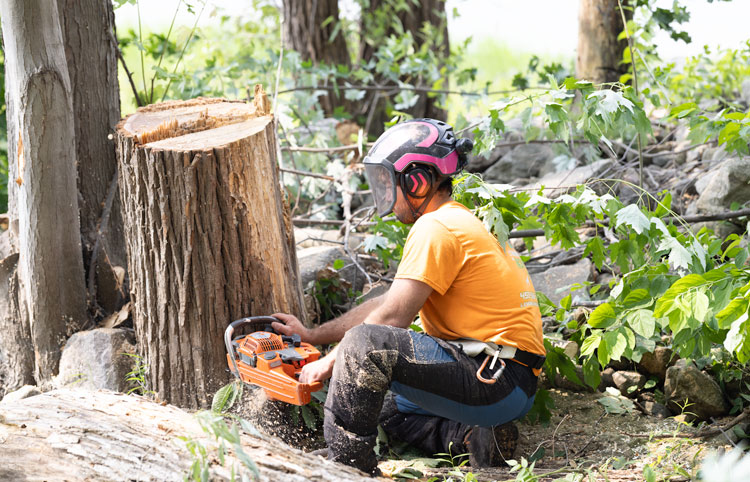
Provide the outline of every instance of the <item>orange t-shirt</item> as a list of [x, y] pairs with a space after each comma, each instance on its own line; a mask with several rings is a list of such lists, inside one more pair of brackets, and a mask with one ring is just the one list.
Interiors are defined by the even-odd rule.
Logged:
[[425, 333], [447, 340], [469, 338], [512, 346], [528, 352], [544, 355], [541, 316], [535, 291], [527, 271], [518, 253], [508, 244], [502, 248], [497, 240], [469, 210], [458, 202], [451, 200], [434, 211], [420, 217], [409, 232], [404, 248], [403, 256], [395, 277], [416, 280], [426, 283], [434, 290], [419, 312]]

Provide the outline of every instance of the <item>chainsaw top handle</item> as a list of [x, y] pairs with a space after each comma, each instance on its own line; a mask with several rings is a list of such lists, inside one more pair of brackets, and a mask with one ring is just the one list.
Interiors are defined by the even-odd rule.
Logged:
[[232, 362], [234, 369], [234, 373], [237, 378], [241, 380], [239, 371], [236, 360], [236, 355], [232, 341], [233, 335], [236, 328], [248, 325], [255, 325], [262, 331], [273, 322], [279, 322], [280, 320], [271, 316], [255, 316], [253, 317], [247, 317], [236, 320], [229, 324], [225, 331], [224, 338], [226, 348]]

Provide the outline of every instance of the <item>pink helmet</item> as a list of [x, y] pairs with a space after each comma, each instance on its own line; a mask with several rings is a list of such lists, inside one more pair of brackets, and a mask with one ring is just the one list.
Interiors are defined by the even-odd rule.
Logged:
[[381, 135], [364, 160], [366, 175], [374, 197], [378, 213], [381, 217], [391, 212], [396, 201], [396, 185], [400, 186], [404, 194], [419, 198], [427, 198], [423, 205], [427, 203], [437, 189], [443, 178], [449, 177], [461, 171], [467, 163], [466, 155], [473, 147], [473, 142], [466, 138], [457, 140], [450, 125], [434, 119], [424, 118], [407, 121], [396, 125]]

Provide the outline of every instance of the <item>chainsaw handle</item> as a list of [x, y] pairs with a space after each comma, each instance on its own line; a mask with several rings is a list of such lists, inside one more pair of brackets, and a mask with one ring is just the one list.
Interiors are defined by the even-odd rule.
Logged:
[[229, 324], [225, 331], [224, 338], [226, 348], [232, 362], [234, 369], [234, 373], [237, 378], [241, 380], [239, 370], [236, 361], [236, 354], [232, 344], [232, 340], [235, 329], [250, 324], [264, 324], [263, 327], [267, 324], [281, 321], [273, 316], [255, 316], [253, 317], [247, 317], [236, 320]]

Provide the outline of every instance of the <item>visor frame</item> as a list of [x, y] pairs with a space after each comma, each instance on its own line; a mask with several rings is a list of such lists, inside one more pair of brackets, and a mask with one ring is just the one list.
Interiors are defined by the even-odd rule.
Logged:
[[373, 197], [378, 216], [383, 217], [393, 212], [396, 201], [397, 192], [396, 194], [397, 184], [396, 173], [392, 164], [385, 159], [381, 159], [374, 162], [370, 156], [366, 156], [363, 161], [365, 168], [365, 175]]

